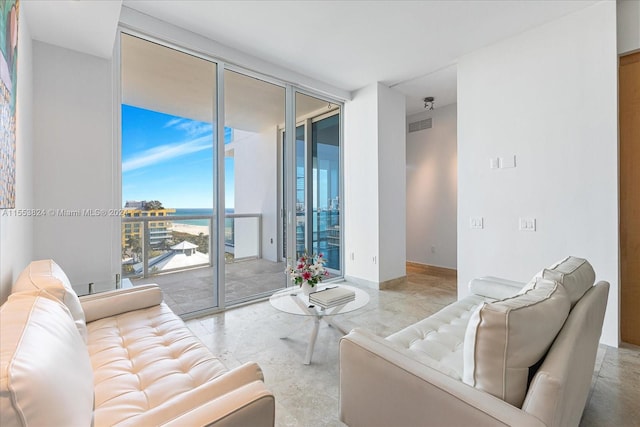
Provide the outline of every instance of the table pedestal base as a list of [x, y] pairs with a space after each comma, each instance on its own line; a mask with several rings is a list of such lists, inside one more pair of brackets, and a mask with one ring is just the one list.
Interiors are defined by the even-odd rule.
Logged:
[[[311, 362], [315, 346], [317, 339], [321, 321], [325, 321], [329, 326], [334, 328], [344, 334], [350, 332], [334, 320], [336, 315], [345, 314], [357, 310], [366, 306], [370, 299], [367, 292], [359, 288], [340, 283], [331, 287], [339, 286], [345, 289], [353, 291], [354, 295], [354, 299], [348, 302], [335, 307], [324, 309], [317, 305], [310, 303], [310, 297], [304, 294], [299, 289], [291, 288], [286, 288], [273, 294], [269, 300], [272, 306], [276, 309], [285, 313], [304, 317], [306, 321], [310, 319], [313, 323], [306, 350], [304, 360], [304, 364], [309, 365]], [[298, 320], [294, 325], [285, 335], [281, 335], [281, 339], [287, 338], [292, 333], [298, 331], [303, 327]], [[330, 288], [324, 287], [317, 291], [317, 293]]]
[[[310, 314], [310, 317], [313, 321], [313, 326], [309, 340], [304, 361], [304, 365], [310, 365], [316, 342], [321, 320], [323, 320], [330, 326], [335, 328], [345, 335], [349, 332], [329, 317], [334, 312], [339, 313], [344, 306], [342, 305], [331, 308], [330, 311], [322, 311], [318, 312], [312, 307], [305, 306], [300, 300], [296, 298], [302, 308]], [[281, 337], [281, 339], [286, 339], [292, 331], [286, 335]], [[298, 330], [297, 326], [294, 330]]]

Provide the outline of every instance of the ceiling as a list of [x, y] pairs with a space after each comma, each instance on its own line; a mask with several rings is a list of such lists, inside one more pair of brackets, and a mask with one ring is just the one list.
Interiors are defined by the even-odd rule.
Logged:
[[456, 102], [456, 61], [462, 56], [478, 49], [594, 4], [596, 0], [534, 0], [388, 1], [263, 1], [119, 0], [68, 0], [54, 1], [25, 0], [21, 3], [34, 39], [105, 57], [110, 57], [120, 9], [122, 5], [200, 34], [222, 44], [348, 91], [353, 91], [377, 81], [395, 88], [407, 95], [407, 114], [422, 112], [424, 96], [435, 96], [436, 108]]
[[[216, 92], [216, 65], [209, 61], [129, 35], [123, 35], [121, 52], [122, 86], [122, 100], [124, 104], [161, 112], [175, 116], [211, 123], [214, 116], [214, 96]], [[225, 70], [225, 88], [224, 92], [225, 126], [251, 132], [261, 132], [267, 129], [284, 125], [285, 119], [285, 88], [229, 70]], [[330, 111], [327, 102], [298, 93], [296, 97], [296, 121]]]

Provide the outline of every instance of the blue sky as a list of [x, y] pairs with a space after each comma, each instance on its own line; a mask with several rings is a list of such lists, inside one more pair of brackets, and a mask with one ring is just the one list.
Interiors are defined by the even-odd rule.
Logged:
[[[128, 200], [160, 200], [166, 208], [213, 208], [213, 126], [209, 124], [122, 104], [122, 191], [123, 205]], [[233, 208], [233, 159], [225, 158], [225, 200], [227, 208]], [[225, 127], [225, 142], [230, 142], [232, 135], [232, 130]]]

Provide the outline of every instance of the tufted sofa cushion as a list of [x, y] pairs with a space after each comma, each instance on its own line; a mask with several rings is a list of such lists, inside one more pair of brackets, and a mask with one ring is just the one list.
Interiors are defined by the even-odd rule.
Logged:
[[2, 426], [92, 426], [93, 400], [93, 376], [87, 349], [76, 328], [67, 308], [45, 290], [12, 294], [0, 310], [0, 410]]
[[12, 288], [12, 293], [35, 291], [43, 289], [66, 305], [83, 340], [87, 343], [87, 333], [84, 312], [82, 308], [78, 297], [71, 285], [68, 278], [62, 269], [51, 259], [35, 261], [31, 262], [21, 273]]
[[406, 328], [386, 338], [388, 340], [412, 353], [414, 357], [427, 365], [461, 381], [463, 373], [463, 345], [467, 324], [472, 312], [487, 299], [476, 295], [472, 295], [444, 308], [433, 315]]
[[564, 288], [554, 281], [538, 278], [526, 293], [502, 300], [483, 304], [478, 307], [470, 317], [465, 336], [463, 381], [472, 386], [485, 391], [517, 407], [521, 407], [526, 393], [529, 368], [538, 362], [544, 355], [562, 327], [570, 309], [570, 300]]
[[96, 425], [136, 424], [136, 417], [165, 405], [189, 391], [227, 372], [226, 368], [194, 337], [181, 320], [164, 303], [151, 307], [97, 320], [88, 324], [89, 339], [88, 347], [95, 378], [95, 417]]

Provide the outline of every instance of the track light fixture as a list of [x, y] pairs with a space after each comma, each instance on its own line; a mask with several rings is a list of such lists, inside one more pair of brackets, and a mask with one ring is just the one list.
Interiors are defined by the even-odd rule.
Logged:
[[425, 97], [423, 101], [424, 101], [424, 108], [428, 110], [433, 110], [435, 106], [434, 97]]

